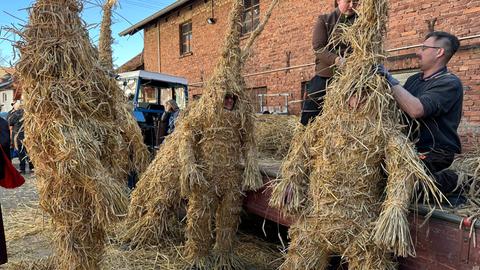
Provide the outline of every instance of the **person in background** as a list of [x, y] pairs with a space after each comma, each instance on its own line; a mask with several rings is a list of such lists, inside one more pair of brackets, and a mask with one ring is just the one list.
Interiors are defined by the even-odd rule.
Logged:
[[355, 10], [359, 3], [359, 0], [337, 0], [337, 8], [332, 12], [319, 16], [313, 30], [313, 34], [312, 43], [315, 54], [315, 75], [310, 81], [306, 94], [303, 98], [303, 102], [301, 114], [301, 124], [306, 125], [321, 113], [323, 105], [323, 99], [326, 87], [330, 79], [334, 73], [334, 68], [342, 66], [344, 62], [344, 56], [349, 52], [349, 47], [345, 44], [339, 44], [335, 46], [329, 45], [331, 38], [339, 34], [340, 29], [336, 25], [341, 24], [352, 25], [357, 17]]
[[178, 116], [180, 112], [180, 110], [175, 100], [171, 99], [166, 102], [165, 110], [169, 113], [168, 124], [167, 134], [171, 134], [174, 130], [175, 128], [175, 124]]
[[23, 126], [23, 117], [24, 113], [23, 106], [17, 101], [14, 106], [14, 110], [11, 114], [8, 120], [11, 131], [12, 144], [13, 144], [17, 152], [20, 163], [20, 172], [25, 175], [26, 171], [26, 164], [28, 161], [30, 172], [33, 172], [34, 168], [33, 164], [31, 163], [29, 158], [25, 147], [23, 144], [24, 138], [25, 138]]

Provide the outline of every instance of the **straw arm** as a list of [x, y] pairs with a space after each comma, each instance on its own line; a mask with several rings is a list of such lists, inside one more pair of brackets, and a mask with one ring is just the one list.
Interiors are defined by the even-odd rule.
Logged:
[[305, 141], [311, 136], [308, 136], [308, 131], [298, 130], [292, 140], [292, 144], [288, 153], [281, 166], [281, 177], [273, 188], [270, 201], [270, 205], [277, 208], [288, 214], [295, 214], [301, 211], [305, 205], [309, 183], [308, 177], [310, 169], [308, 163], [310, 156], [308, 149], [309, 144]]
[[386, 198], [383, 204], [382, 210], [375, 226], [374, 237], [376, 244], [393, 252], [399, 256], [405, 257], [409, 255], [414, 256], [415, 252], [409, 229], [409, 223], [407, 219], [408, 211], [414, 192], [415, 182], [422, 173], [427, 177], [422, 168], [420, 162], [416, 156], [412, 143], [411, 144], [406, 137], [398, 135], [391, 137], [387, 145], [386, 154], [386, 167], [388, 175], [386, 190]]
[[194, 145], [195, 141], [194, 135], [192, 130], [186, 127], [185, 131], [184, 136], [180, 139], [178, 152], [181, 171], [180, 178], [180, 184], [181, 192], [182, 196], [187, 196], [195, 186], [208, 185], [200, 169], [201, 167], [197, 162], [194, 151]]
[[243, 157], [245, 162], [245, 166], [243, 175], [243, 179], [242, 190], [256, 190], [263, 186], [263, 180], [260, 171], [258, 163], [258, 158], [257, 145], [254, 136], [254, 131], [245, 134], [247, 139], [242, 148], [243, 150]]

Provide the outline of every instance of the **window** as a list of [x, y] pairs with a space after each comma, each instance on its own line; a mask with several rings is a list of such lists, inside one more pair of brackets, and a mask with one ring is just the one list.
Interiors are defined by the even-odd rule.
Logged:
[[246, 34], [251, 32], [257, 27], [259, 23], [259, 19], [260, 9], [259, 0], [244, 0], [244, 8], [243, 19], [242, 30], [242, 34]]
[[265, 87], [256, 87], [258, 88], [253, 88], [249, 89], [250, 91], [251, 99], [253, 103], [254, 109], [256, 112], [263, 113], [264, 109], [266, 108], [267, 102], [266, 94], [267, 92], [267, 88]]
[[180, 55], [184, 55], [192, 52], [192, 48], [191, 44], [192, 38], [192, 22], [190, 21], [180, 25]]
[[159, 95], [159, 90], [157, 87], [146, 85], [141, 85], [140, 90], [138, 94], [138, 102], [140, 103], [149, 104], [156, 104], [158, 103]]

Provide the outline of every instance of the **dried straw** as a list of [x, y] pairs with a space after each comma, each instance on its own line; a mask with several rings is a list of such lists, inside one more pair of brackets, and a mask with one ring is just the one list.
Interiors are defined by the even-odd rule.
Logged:
[[297, 116], [288, 115], [261, 115], [256, 117], [255, 128], [255, 136], [259, 153], [263, 157], [268, 157], [281, 160], [287, 155], [291, 141], [295, 133], [301, 126]]
[[99, 42], [99, 60], [101, 65], [108, 71], [112, 71], [113, 69], [112, 45], [113, 41], [111, 28], [112, 22], [112, 12], [113, 8], [117, 5], [117, 0], [106, 0], [102, 8], [103, 12], [102, 20], [101, 24]]
[[[161, 146], [155, 158], [140, 179], [132, 195], [126, 222], [125, 231], [121, 239], [132, 248], [147, 247], [151, 245], [161, 245], [167, 243], [169, 238], [178, 239], [183, 232], [181, 224], [177, 215], [181, 205], [182, 199], [180, 192], [179, 180], [180, 176], [180, 167], [178, 159], [178, 137], [181, 132], [175, 132], [167, 137], [165, 141]], [[182, 116], [180, 116], [177, 123], [181, 121]]]
[[458, 192], [465, 197], [467, 201], [462, 205], [460, 205], [453, 209], [446, 209], [446, 210], [464, 217], [468, 217], [471, 220], [480, 217], [480, 149], [476, 149], [457, 158], [449, 169], [454, 170], [459, 175], [459, 179], [456, 190]]
[[[140, 140], [141, 134], [132, 117], [128, 114], [122, 93], [113, 79], [108, 78], [102, 68], [97, 65], [98, 61], [96, 51], [90, 42], [86, 28], [79, 16], [82, 6], [78, 0], [38, 0], [31, 9], [29, 23], [21, 34], [22, 40], [18, 45], [21, 53], [21, 58], [17, 66], [24, 89], [26, 146], [35, 165], [39, 184], [40, 206], [51, 215], [54, 229], [55, 257], [55, 265], [60, 269], [98, 269], [103, 252], [105, 237], [105, 227], [125, 213], [128, 201], [126, 194], [126, 177], [132, 167], [144, 167], [139, 161], [147, 161], [146, 148]], [[130, 153], [132, 148], [138, 149], [132, 158]]]
[[[290, 151], [282, 165], [282, 178], [273, 191], [271, 204], [288, 213], [300, 214], [301, 218], [292, 227], [290, 232], [292, 239], [291, 246], [282, 269], [323, 269], [327, 256], [332, 253], [343, 254], [350, 264], [359, 269], [390, 269], [394, 267], [387, 253], [389, 251], [401, 256], [414, 254], [406, 214], [417, 185], [426, 195], [430, 194], [438, 201], [440, 196], [432, 180], [426, 172], [424, 166], [417, 156], [413, 145], [402, 132], [401, 119], [402, 115], [384, 78], [374, 72], [371, 68], [385, 60], [385, 51], [383, 45], [388, 8], [387, 0], [364, 0], [358, 10], [359, 17], [351, 27], [340, 25], [343, 33], [333, 44], [340, 41], [351, 46], [353, 52], [346, 57], [346, 64], [334, 77], [327, 90], [323, 112], [292, 144]], [[349, 104], [354, 98], [362, 102], [356, 104]], [[385, 182], [385, 173], [389, 176]]]
[[[51, 256], [51, 246], [50, 239], [53, 232], [49, 218], [43, 215], [38, 207], [19, 207], [10, 215], [6, 217], [6, 233], [8, 237], [9, 255], [9, 262], [5, 268], [11, 270], [41, 270], [56, 269], [55, 261]], [[105, 255], [101, 262], [101, 269], [116, 269], [120, 270], [149, 269], [176, 270], [185, 268], [190, 264], [182, 257], [181, 252], [183, 247], [174, 245], [159, 247], [144, 247], [143, 249], [131, 250], [122, 245], [118, 245], [118, 239], [111, 238], [105, 249]], [[236, 243], [234, 253], [248, 263], [247, 269], [268, 270], [277, 268], [281, 261], [281, 253], [276, 245], [267, 243], [248, 235], [240, 234], [238, 243]], [[119, 225], [111, 229], [115, 231], [124, 230], [123, 226]]]

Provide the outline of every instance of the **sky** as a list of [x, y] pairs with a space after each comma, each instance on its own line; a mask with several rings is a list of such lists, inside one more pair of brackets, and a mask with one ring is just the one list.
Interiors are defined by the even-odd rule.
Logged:
[[[114, 65], [119, 66], [128, 61], [142, 51], [143, 47], [143, 31], [139, 31], [135, 35], [131, 36], [120, 37], [118, 34], [132, 25], [144, 19], [176, 1], [174, 0], [118, 0], [120, 5], [115, 9], [113, 17], [112, 35], [114, 39], [113, 50]], [[0, 66], [10, 66], [18, 60], [18, 54], [13, 52], [12, 42], [19, 39], [10, 32], [4, 29], [14, 26], [18, 28], [27, 23], [28, 19], [28, 12], [26, 9], [34, 3], [34, 0], [0, 0]], [[81, 15], [83, 20], [89, 25], [90, 38], [95, 45], [98, 45], [99, 31], [102, 13], [100, 5], [105, 0], [84, 0], [84, 9]]]

